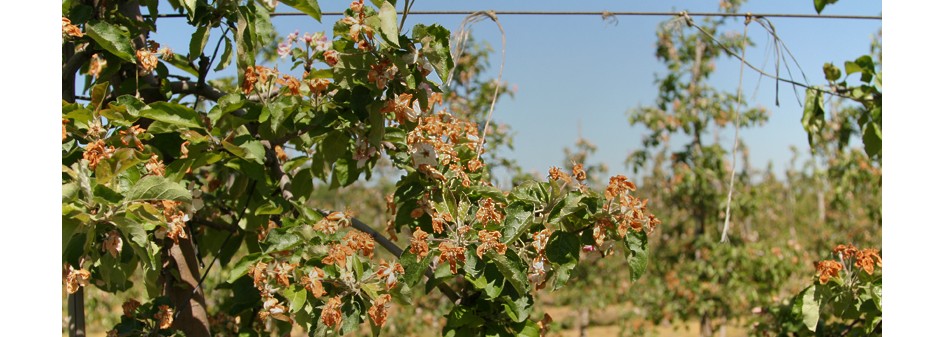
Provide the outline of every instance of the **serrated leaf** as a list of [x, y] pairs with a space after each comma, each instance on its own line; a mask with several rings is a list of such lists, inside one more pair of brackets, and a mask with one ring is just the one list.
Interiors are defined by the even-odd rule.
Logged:
[[405, 250], [399, 259], [399, 263], [404, 267], [404, 273], [402, 279], [404, 284], [408, 287], [413, 287], [420, 281], [431, 262], [434, 256], [433, 254], [429, 254], [418, 262], [415, 254]]
[[197, 69], [193, 66], [185, 56], [178, 54], [174, 53], [170, 58], [162, 58], [163, 61], [169, 64], [194, 76], [199, 76]]
[[520, 203], [514, 203], [505, 209], [506, 215], [503, 225], [502, 234], [502, 242], [507, 244], [517, 239], [527, 232], [533, 223], [533, 213]]
[[422, 45], [422, 51], [424, 55], [434, 68], [439, 76], [442, 82], [446, 83], [449, 73], [452, 69], [454, 65], [450, 51], [449, 40], [450, 42], [450, 32], [445, 28], [436, 24], [429, 26], [419, 24], [414, 26], [413, 31], [413, 40], [419, 40]]
[[262, 258], [261, 253], [253, 253], [243, 257], [240, 261], [235, 264], [230, 272], [230, 274], [227, 283], [233, 283], [248, 272], [248, 269]]
[[397, 14], [396, 10], [392, 4], [388, 2], [385, 2], [380, 6], [378, 16], [380, 20], [380, 27], [381, 34], [387, 42], [392, 44], [395, 46], [399, 46], [399, 31], [397, 21]]
[[217, 66], [214, 70], [216, 71], [220, 71], [228, 67], [231, 62], [232, 58], [232, 43], [230, 39], [225, 39], [224, 44], [224, 50], [222, 56], [221, 54], [221, 59]]
[[304, 287], [299, 284], [293, 284], [292, 286], [285, 289], [284, 294], [290, 307], [290, 311], [294, 313], [299, 311], [303, 308], [306, 303], [307, 295], [307, 291]]
[[525, 296], [528, 292], [528, 280], [524, 271], [526, 267], [525, 265], [513, 251], [507, 251], [506, 255], [500, 255], [491, 250], [487, 252], [488, 259], [492, 260], [506, 279], [515, 289], [520, 296]]
[[181, 127], [197, 129], [202, 127], [199, 121], [198, 113], [194, 110], [181, 104], [166, 102], [156, 102], [149, 105], [149, 108], [141, 111], [140, 115], [144, 117]]
[[104, 22], [99, 21], [94, 23], [87, 24], [85, 32], [88, 35], [101, 47], [112, 54], [130, 63], [137, 63], [134, 56], [135, 52], [128, 33], [120, 29], [119, 26]]
[[802, 291], [797, 298], [795, 304], [795, 308], [800, 308], [800, 312], [802, 320], [806, 327], [811, 331], [815, 331], [820, 317], [820, 304], [815, 295], [815, 286], [810, 286]]
[[139, 200], [168, 200], [185, 202], [190, 203], [192, 199], [191, 192], [186, 189], [181, 185], [161, 176], [147, 176], [138, 181], [126, 194], [125, 201], [127, 202]]
[[623, 241], [626, 251], [626, 257], [628, 264], [630, 267], [631, 281], [635, 281], [642, 277], [648, 263], [647, 240], [646, 234], [642, 231], [638, 232], [630, 229], [626, 234]]
[[823, 102], [822, 91], [811, 88], [806, 90], [806, 95], [804, 107], [804, 112], [802, 118], [801, 123], [808, 135], [809, 144], [813, 147], [814, 143], [815, 135], [820, 133], [822, 128], [825, 123], [824, 117], [825, 113], [823, 107]]
[[200, 25], [195, 31], [192, 35], [189, 46], [188, 60], [192, 61], [198, 58], [202, 53], [207, 43], [208, 39], [210, 35], [210, 25]]
[[552, 290], [560, 289], [564, 285], [570, 277], [570, 273], [577, 264], [579, 259], [580, 249], [580, 238], [575, 234], [564, 231], [555, 231], [549, 239], [546, 248], [546, 254], [549, 261], [554, 266], [556, 277], [556, 281]]
[[312, 17], [321, 22], [321, 12], [317, 1], [313, 0], [281, 0], [280, 2], [285, 4], [298, 10]]
[[867, 127], [863, 130], [862, 139], [864, 146], [865, 150], [870, 157], [875, 158], [881, 153], [882, 147], [882, 136], [880, 127], [874, 122], [871, 122], [867, 124]]

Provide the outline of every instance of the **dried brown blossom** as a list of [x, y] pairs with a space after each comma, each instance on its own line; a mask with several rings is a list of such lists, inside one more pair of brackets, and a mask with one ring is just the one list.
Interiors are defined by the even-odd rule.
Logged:
[[174, 317], [173, 313], [173, 309], [166, 305], [160, 305], [157, 313], [153, 316], [158, 322], [158, 327], [161, 329], [166, 329], [170, 328], [173, 323]]
[[498, 254], [502, 255], [506, 253], [507, 248], [506, 244], [499, 242], [499, 240], [501, 237], [501, 233], [497, 231], [480, 230], [478, 233], [480, 244], [477, 248], [476, 253], [481, 259], [483, 254], [484, 253], [489, 250], [495, 250]]
[[321, 317], [322, 321], [326, 326], [333, 327], [337, 326], [341, 322], [342, 316], [340, 308], [341, 308], [341, 300], [340, 296], [336, 296], [329, 299], [323, 307]]
[[427, 241], [429, 234], [423, 231], [420, 227], [416, 227], [413, 233], [410, 245], [410, 249], [409, 251], [417, 256], [417, 261], [419, 262], [429, 254], [429, 247]]
[[381, 327], [386, 323], [387, 317], [387, 309], [386, 304], [390, 302], [391, 298], [391, 294], [382, 294], [372, 301], [372, 305], [368, 311], [368, 314], [375, 326]]
[[450, 264], [450, 269], [452, 274], [456, 274], [458, 270], [456, 265], [461, 262], [464, 263], [465, 261], [465, 254], [464, 256], [465, 248], [457, 246], [449, 242], [441, 242], [438, 247], [440, 254], [438, 257], [439, 262], [445, 261]]
[[83, 154], [84, 159], [88, 160], [90, 168], [94, 170], [103, 159], [111, 158], [115, 151], [114, 147], [110, 146], [106, 146], [103, 140], [99, 139], [87, 145]]
[[78, 290], [81, 285], [83, 287], [89, 284], [90, 273], [84, 269], [74, 269], [69, 263], [65, 263], [63, 267], [63, 283], [65, 286], [68, 294], [73, 294]]

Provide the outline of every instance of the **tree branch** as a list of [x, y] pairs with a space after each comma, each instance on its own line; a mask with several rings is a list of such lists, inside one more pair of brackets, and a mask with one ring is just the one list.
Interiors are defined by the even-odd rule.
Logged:
[[62, 66], [62, 77], [64, 81], [70, 77], [74, 79], [74, 76], [81, 66], [87, 62], [91, 57], [93, 53], [90, 48], [88, 44], [84, 44], [78, 48], [75, 52]]

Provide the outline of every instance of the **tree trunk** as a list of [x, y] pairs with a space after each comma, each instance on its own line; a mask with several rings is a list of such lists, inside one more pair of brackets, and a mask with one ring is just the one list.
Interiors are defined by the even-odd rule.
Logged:
[[190, 238], [179, 238], [178, 244], [172, 244], [167, 248], [167, 255], [178, 271], [181, 279], [177, 279], [166, 273], [164, 277], [164, 294], [170, 297], [174, 306], [175, 316], [172, 327], [183, 332], [189, 337], [209, 337], [210, 333], [204, 294], [199, 283], [200, 273], [197, 263], [198, 263], [194, 246]]
[[85, 337], [84, 302], [84, 287], [79, 287], [75, 293], [68, 295], [68, 318], [67, 316], [68, 321], [69, 337]]
[[587, 337], [587, 329], [589, 325], [589, 310], [585, 307], [581, 307], [579, 314], [579, 337]]
[[700, 337], [710, 337], [714, 336], [714, 333], [712, 325], [711, 320], [708, 314], [703, 314], [701, 318], [700, 325]]

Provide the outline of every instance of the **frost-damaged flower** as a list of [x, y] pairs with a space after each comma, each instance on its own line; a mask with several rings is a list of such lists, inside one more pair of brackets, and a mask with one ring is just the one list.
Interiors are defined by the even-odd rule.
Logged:
[[544, 255], [540, 255], [533, 258], [532, 262], [529, 267], [529, 271], [528, 278], [530, 282], [536, 284], [536, 290], [544, 288], [545, 282], [545, 276], [548, 268], [547, 259]]
[[386, 286], [389, 289], [393, 288], [396, 284], [397, 280], [397, 275], [402, 275], [404, 272], [403, 266], [398, 263], [391, 265], [387, 262], [383, 260], [381, 260], [379, 268], [376, 274], [380, 279], [384, 280]]
[[102, 69], [107, 65], [107, 61], [99, 56], [99, 54], [93, 54], [89, 61], [89, 65], [87, 74], [91, 76], [96, 79], [98, 78], [101, 73]]
[[346, 262], [347, 257], [353, 255], [354, 251], [349, 247], [345, 245], [339, 244], [332, 244], [329, 249], [328, 255], [324, 258], [323, 258], [321, 262], [326, 265], [330, 264], [334, 264], [340, 267], [344, 267]]
[[63, 38], [68, 37], [82, 38], [84, 35], [81, 30], [77, 26], [72, 24], [70, 19], [66, 18], [67, 17], [62, 17], [62, 34]]
[[874, 265], [882, 268], [882, 260], [877, 249], [873, 248], [867, 248], [859, 251], [855, 256], [856, 257], [855, 266], [864, 270], [867, 274], [872, 275], [874, 270]]
[[258, 75], [254, 67], [251, 66], [247, 66], [244, 72], [244, 79], [241, 85], [243, 94], [248, 95], [253, 91], [255, 85], [258, 81]]
[[506, 244], [498, 242], [502, 234], [498, 231], [479, 230], [478, 235], [480, 244], [477, 248], [476, 253], [479, 258], [482, 258], [483, 253], [489, 250], [495, 250], [499, 255], [504, 255], [507, 249]]
[[289, 278], [291, 271], [295, 269], [299, 265], [295, 263], [291, 264], [283, 261], [283, 262], [274, 263], [273, 272], [275, 275], [276, 281], [282, 286], [286, 287], [290, 286]]
[[90, 276], [90, 273], [84, 269], [75, 269], [68, 263], [63, 264], [63, 283], [66, 287], [66, 293], [73, 294], [78, 290], [81, 285], [83, 287], [88, 285]]
[[323, 307], [321, 317], [322, 321], [326, 326], [333, 327], [337, 326], [341, 321], [341, 300], [340, 296], [336, 296], [329, 299]]
[[316, 298], [324, 296], [326, 292], [321, 282], [325, 278], [325, 274], [323, 270], [317, 267], [313, 267], [313, 269], [306, 275], [302, 277], [301, 282], [306, 290], [307, 289]]
[[634, 183], [628, 180], [626, 176], [622, 175], [617, 175], [610, 178], [610, 181], [606, 189], [604, 194], [607, 201], [611, 200], [618, 196], [622, 195], [628, 191], [635, 191], [636, 187]]
[[160, 160], [157, 154], [152, 154], [149, 161], [145, 166], [146, 170], [147, 170], [149, 175], [164, 176], [165, 172], [165, 166], [162, 160]]
[[101, 160], [111, 158], [115, 151], [114, 147], [110, 146], [106, 146], [103, 140], [99, 139], [87, 145], [83, 154], [83, 158], [89, 162], [89, 167], [94, 170]]
[[300, 90], [301, 84], [299, 80], [292, 76], [285, 74], [281, 79], [276, 82], [284, 86], [288, 89], [287, 96], [301, 96], [301, 92]]
[[467, 167], [470, 173], [471, 172], [475, 172], [479, 170], [483, 167], [483, 165], [481, 161], [477, 159], [472, 159], [467, 163]]
[[393, 113], [397, 122], [403, 124], [407, 122], [416, 122], [418, 117], [421, 112], [419, 108], [419, 101], [414, 99], [413, 95], [406, 93], [404, 93], [386, 101], [384, 106], [381, 110], [382, 113]]
[[355, 251], [360, 251], [361, 255], [369, 258], [373, 257], [373, 253], [375, 246], [375, 242], [369, 234], [358, 231], [349, 231], [343, 239], [342, 241], [347, 243], [348, 247]]
[[373, 83], [378, 89], [383, 90], [391, 79], [393, 79], [398, 70], [397, 66], [392, 64], [390, 60], [384, 59], [377, 64], [371, 65], [367, 76], [369, 82]]
[[462, 247], [456, 246], [449, 242], [441, 242], [438, 247], [440, 254], [438, 257], [438, 262], [447, 261], [450, 265], [450, 269], [452, 274], [457, 274], [457, 263], [460, 262], [465, 263], [465, 257], [464, 253], [465, 249]]
[[837, 277], [839, 276], [839, 271], [843, 268], [842, 264], [836, 261], [832, 260], [825, 260], [817, 263], [816, 268], [819, 274], [819, 283], [824, 284], [828, 282], [830, 278]]
[[422, 165], [426, 165], [434, 167], [438, 164], [438, 158], [436, 150], [432, 144], [425, 142], [411, 144], [411, 156], [413, 160], [414, 167], [418, 169]]
[[181, 152], [180, 158], [182, 159], [186, 159], [189, 155], [189, 150], [188, 146], [190, 145], [190, 141], [189, 140], [183, 142], [180, 147], [180, 154]]
[[64, 118], [62, 120], [62, 141], [65, 141], [67, 137], [67, 130], [66, 125], [68, 124], [69, 120]]
[[505, 217], [496, 209], [496, 205], [492, 199], [493, 198], [486, 198], [479, 201], [479, 208], [477, 211], [475, 216], [477, 221], [478, 221], [484, 226], [490, 223], [501, 223]]
[[332, 45], [328, 37], [322, 32], [316, 32], [312, 38], [316, 52], [324, 52], [330, 49]]
[[538, 232], [533, 233], [532, 236], [533, 240], [532, 245], [536, 251], [537, 255], [544, 255], [546, 245], [553, 232], [549, 229], [546, 228]]
[[123, 244], [122, 239], [120, 235], [117, 231], [113, 230], [108, 233], [106, 238], [103, 244], [103, 249], [107, 252], [113, 257], [117, 257], [120, 253], [122, 249]]
[[353, 213], [349, 210], [342, 212], [333, 212], [318, 221], [313, 227], [314, 230], [327, 234], [334, 234], [342, 227], [350, 226]]
[[326, 64], [332, 67], [333, 67], [338, 63], [339, 59], [339, 54], [337, 51], [333, 50], [327, 50], [323, 53], [323, 57]]
[[143, 143], [139, 140], [139, 135], [143, 134], [146, 131], [138, 125], [132, 125], [131, 127], [125, 130], [119, 131], [120, 139], [123, 145], [127, 146], [133, 143], [139, 151], [143, 151], [144, 149]]
[[263, 306], [263, 310], [260, 311], [258, 315], [259, 315], [260, 319], [264, 320], [271, 317], [275, 319], [287, 322], [291, 322], [292, 320], [287, 314], [289, 309], [284, 305], [279, 302], [275, 297], [269, 297], [264, 300]]
[[372, 301], [372, 305], [368, 312], [369, 317], [371, 318], [375, 326], [381, 327], [386, 323], [387, 317], [387, 308], [386, 304], [390, 302], [391, 298], [391, 294], [382, 294]]
[[583, 167], [583, 164], [577, 163], [579, 164], [574, 164], [573, 168], [572, 169], [572, 174], [577, 181], [582, 182], [587, 179], [586, 178], [586, 173]]
[[429, 247], [427, 241], [429, 234], [423, 231], [420, 227], [416, 227], [413, 233], [410, 245], [410, 249], [409, 251], [417, 256], [417, 262], [419, 262], [429, 254]]
[[169, 60], [173, 59], [174, 55], [174, 54], [172, 49], [168, 47], [161, 47], [157, 52], [158, 55], [160, 55], [160, 58], [165, 60]]
[[602, 247], [603, 244], [606, 239], [607, 230], [614, 227], [613, 223], [609, 219], [601, 218], [596, 221], [593, 230], [593, 236], [595, 243], [598, 247]]
[[158, 327], [161, 329], [166, 329], [170, 328], [172, 324], [174, 319], [173, 314], [173, 309], [166, 305], [160, 305], [157, 313], [153, 316], [158, 322]]
[[274, 151], [278, 160], [283, 163], [287, 161], [288, 160], [288, 156], [281, 146], [277, 144], [274, 148]]
[[434, 233], [438, 234], [442, 233], [444, 229], [444, 225], [451, 223], [453, 221], [452, 216], [448, 213], [444, 213], [438, 212], [434, 210], [431, 216], [431, 222]]
[[179, 238], [186, 238], [188, 237], [185, 230], [186, 222], [191, 218], [177, 207], [182, 203], [168, 200], [162, 200], [161, 204], [167, 225], [167, 231], [166, 235], [177, 245]]
[[138, 64], [144, 72], [152, 72], [156, 68], [158, 63], [158, 59], [156, 55], [150, 50], [146, 48], [143, 48], [136, 51], [136, 57], [138, 61]]
[[127, 317], [132, 318], [134, 317], [134, 314], [138, 307], [140, 307], [141, 303], [134, 299], [128, 299], [127, 301], [122, 304], [123, 315]]
[[[311, 94], [315, 95], [319, 95], [326, 91], [328, 87], [331, 82], [329, 80], [318, 78], [320, 79], [309, 80], [305, 80], [305, 82], [308, 87]], [[303, 78], [308, 76], [306, 74]]]
[[357, 168], [362, 168], [367, 161], [379, 154], [379, 151], [366, 140], [367, 136], [360, 135], [356, 138], [355, 145], [355, 150], [353, 158], [357, 161]]
[[268, 264], [262, 261], [260, 261], [255, 264], [250, 266], [247, 273], [253, 280], [254, 285], [258, 290], [262, 291], [267, 287], [265, 287], [268, 282]]

